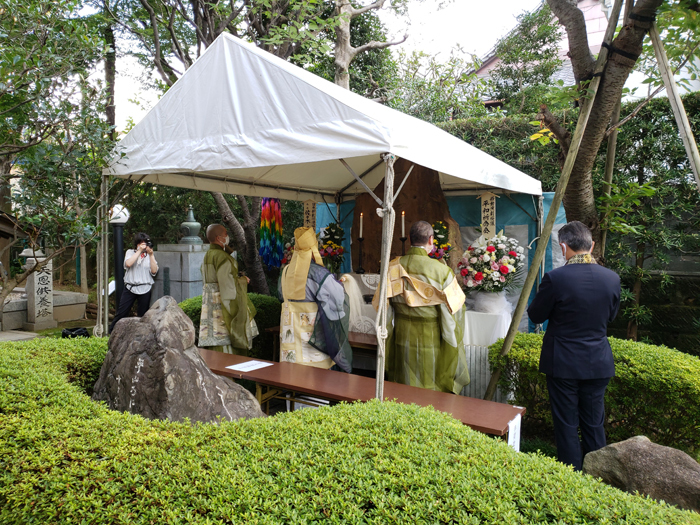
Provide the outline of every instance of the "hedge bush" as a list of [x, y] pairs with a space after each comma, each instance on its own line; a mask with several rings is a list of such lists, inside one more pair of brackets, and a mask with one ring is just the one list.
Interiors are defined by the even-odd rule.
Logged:
[[[606, 431], [610, 442], [618, 442], [637, 435], [645, 435], [656, 443], [681, 449], [696, 457], [700, 458], [700, 436], [697, 431], [700, 418], [700, 358], [676, 350], [610, 337], [610, 342], [616, 366], [616, 376], [611, 380], [606, 393]], [[503, 340], [499, 341], [490, 347], [490, 362], [492, 370], [495, 366], [503, 366], [504, 370], [499, 383], [502, 390], [513, 394], [513, 404], [527, 407], [526, 420], [541, 423], [551, 429], [552, 422], [545, 376], [538, 371], [542, 335], [532, 334], [518, 334], [508, 355], [503, 358], [499, 357]]]
[[[252, 357], [261, 359], [272, 360], [273, 356], [273, 347], [275, 334], [267, 332], [264, 329], [280, 325], [281, 303], [277, 298], [266, 295], [250, 293], [248, 295], [257, 311], [255, 319], [260, 333], [253, 341], [253, 346], [249, 354]], [[178, 303], [184, 312], [194, 323], [197, 336], [199, 332], [202, 302], [202, 296], [197, 296]]]
[[54, 359], [56, 351], [71, 357], [79, 369], [92, 370], [93, 361], [106, 349], [106, 340], [98, 340], [85, 352], [86, 341], [59, 342], [53, 339], [0, 345], [0, 523], [144, 523], [460, 523], [591, 523], [700, 524], [700, 516], [614, 489], [543, 456], [516, 453], [503, 442], [471, 430], [449, 416], [431, 409], [390, 403], [343, 404], [316, 410], [303, 410], [256, 420], [193, 425], [151, 420], [110, 410], [86, 397], [67, 368], [68, 359]]

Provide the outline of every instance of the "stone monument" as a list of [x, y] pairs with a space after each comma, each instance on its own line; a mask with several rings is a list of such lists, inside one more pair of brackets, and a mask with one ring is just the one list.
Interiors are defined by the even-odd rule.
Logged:
[[[57, 323], [54, 319], [52, 261], [48, 261], [43, 267], [29, 276], [25, 286], [25, 290], [27, 297], [27, 322], [22, 325], [25, 331], [37, 331], [57, 327]], [[46, 259], [40, 250], [34, 251], [30, 249], [26, 249], [19, 255], [27, 257], [24, 268], [29, 269]]]
[[202, 225], [195, 220], [192, 206], [190, 204], [185, 221], [180, 225], [180, 230], [183, 236], [177, 244], [158, 244], [155, 254], [159, 264], [159, 271], [155, 279], [151, 300], [152, 304], [160, 298], [167, 295], [171, 296], [178, 302], [202, 294], [203, 286], [200, 268], [205, 254], [209, 247], [198, 235]]

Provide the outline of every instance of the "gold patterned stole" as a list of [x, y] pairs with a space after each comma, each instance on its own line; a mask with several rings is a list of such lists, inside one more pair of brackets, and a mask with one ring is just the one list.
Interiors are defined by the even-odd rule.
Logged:
[[581, 254], [578, 254], [571, 257], [566, 263], [566, 265], [573, 264], [597, 264], [597, 262], [593, 256], [589, 253], [585, 253]]
[[[387, 294], [388, 298], [401, 295], [409, 307], [433, 306], [445, 304], [452, 315], [463, 306], [465, 299], [464, 293], [455, 278], [445, 290], [440, 290], [430, 284], [409, 275], [400, 263], [400, 256], [390, 262], [389, 269], [389, 280]], [[375, 311], [379, 306], [379, 293], [380, 287], [378, 287], [372, 301]], [[413, 290], [406, 288], [407, 282], [412, 286]]]

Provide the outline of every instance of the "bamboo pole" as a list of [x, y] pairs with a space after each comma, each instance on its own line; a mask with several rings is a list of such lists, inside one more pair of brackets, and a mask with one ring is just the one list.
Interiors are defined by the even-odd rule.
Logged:
[[[504, 340], [500, 356], [505, 356], [509, 352], [517, 332], [520, 320], [525, 312], [529, 295], [536, 279], [539, 267], [543, 259], [559, 208], [561, 204], [592, 109], [599, 86], [602, 72], [607, 61], [608, 51], [606, 47], [602, 47], [598, 56], [594, 76], [588, 88], [591, 95], [584, 102], [559, 181], [558, 181], [554, 197], [543, 228], [542, 234], [538, 242], [536, 251], [532, 261], [508, 331]], [[609, 21], [603, 42], [610, 43], [614, 34], [621, 10], [622, 0], [616, 0]], [[499, 368], [493, 372], [484, 397], [485, 400], [492, 400], [503, 369]]]
[[385, 347], [387, 336], [386, 322], [387, 318], [387, 303], [388, 271], [391, 253], [395, 219], [395, 213], [393, 208], [394, 196], [394, 168], [395, 156], [387, 152], [384, 158], [386, 164], [385, 175], [385, 186], [383, 206], [378, 212], [382, 217], [382, 240], [379, 294], [378, 301], [379, 306], [376, 318], [377, 350], [376, 379], [375, 397], [381, 401], [383, 401], [385, 360]]
[[672, 70], [662, 43], [656, 22], [654, 22], [649, 32], [657, 60], [658, 66], [668, 94], [669, 101], [673, 111], [679, 130], [681, 138], [685, 147], [698, 189], [700, 192], [700, 154], [691, 129], [682, 101], [679, 94]]
[[[605, 182], [603, 188], [603, 193], [608, 196], [611, 194], [611, 190], [613, 175], [615, 161], [617, 137], [618, 135], [618, 128], [614, 128], [608, 138], [605, 171]], [[610, 124], [614, 126], [619, 122], [621, 107], [621, 99], [617, 104], [613, 113]], [[601, 242], [601, 258], [604, 258], [606, 248], [607, 228], [602, 231]]]

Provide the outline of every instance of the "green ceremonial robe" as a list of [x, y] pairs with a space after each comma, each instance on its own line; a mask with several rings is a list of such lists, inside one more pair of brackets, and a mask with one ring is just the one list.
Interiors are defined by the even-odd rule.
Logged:
[[247, 295], [247, 281], [245, 277], [239, 277], [237, 261], [218, 245], [211, 244], [204, 258], [201, 268], [203, 279], [203, 297], [199, 341], [199, 346], [240, 355], [246, 355], [251, 347], [254, 335], [251, 331], [252, 319], [256, 312], [254, 307]]
[[[402, 294], [391, 298], [387, 322], [388, 338], [386, 342], [386, 364], [389, 380], [418, 387], [458, 394], [470, 380], [467, 366], [464, 339], [465, 316], [463, 307], [452, 315], [446, 305], [409, 307]], [[444, 290], [456, 277], [448, 266], [428, 256], [424, 249], [412, 247], [400, 260], [400, 264], [413, 278], [427, 282], [439, 290]]]

